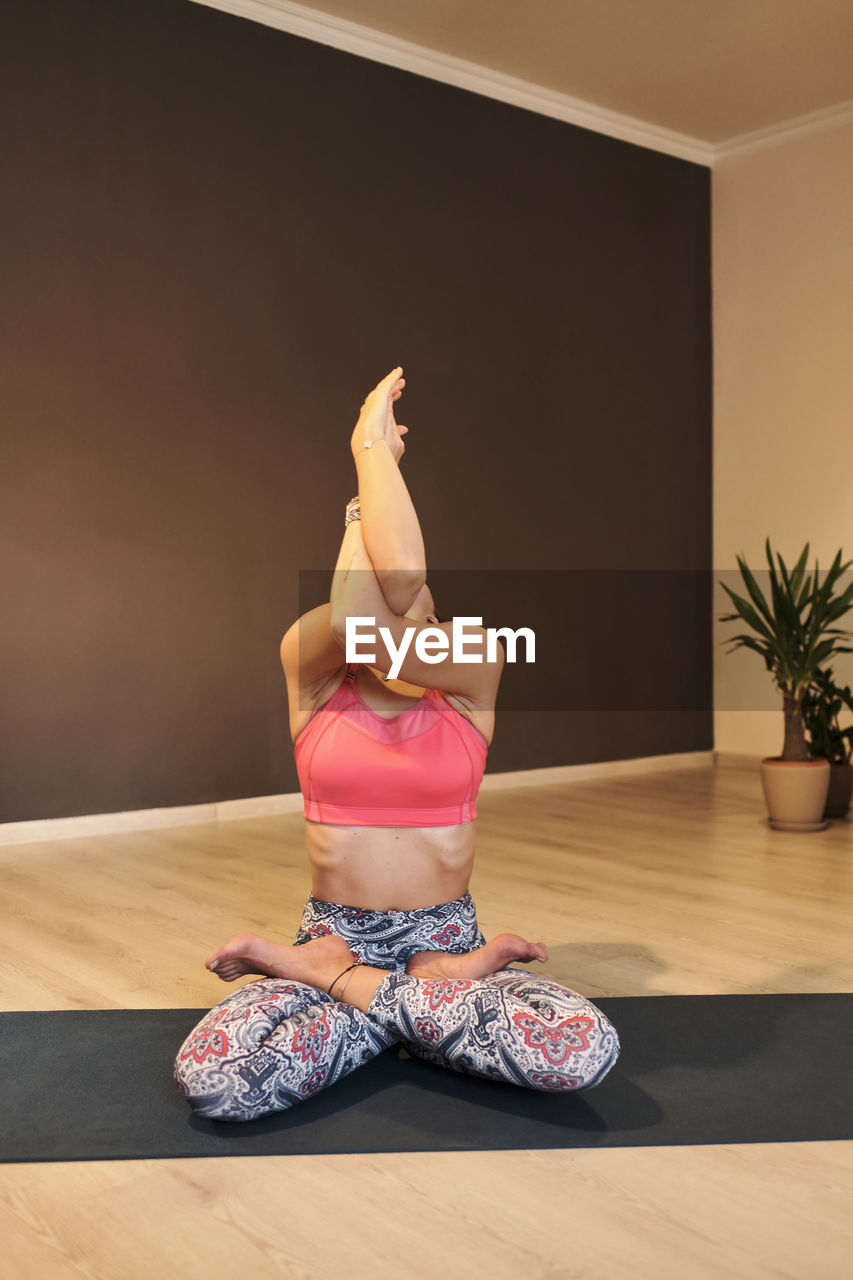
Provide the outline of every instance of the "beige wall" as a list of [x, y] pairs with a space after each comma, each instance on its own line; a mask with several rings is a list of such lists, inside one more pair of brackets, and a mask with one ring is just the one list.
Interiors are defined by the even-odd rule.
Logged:
[[[853, 559], [853, 127], [847, 127], [718, 163], [713, 175], [713, 260], [715, 369], [714, 546], [715, 582], [722, 570], [733, 585], [737, 552], [752, 566], [763, 566], [765, 536], [791, 562], [808, 540], [823, 569], [840, 546]], [[716, 750], [776, 755], [781, 747], [781, 712], [757, 708], [776, 705], [775, 691], [758, 655], [742, 652], [730, 657], [718, 643], [724, 630], [717, 625], [715, 634]], [[853, 669], [847, 658], [835, 670], [850, 679]]]

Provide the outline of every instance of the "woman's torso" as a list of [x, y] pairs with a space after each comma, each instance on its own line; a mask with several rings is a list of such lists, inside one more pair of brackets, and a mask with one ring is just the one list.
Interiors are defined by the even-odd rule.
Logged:
[[[410, 910], [458, 898], [467, 891], [473, 865], [474, 849], [474, 821], [425, 826], [343, 825], [306, 820], [306, 842], [312, 870], [312, 891], [319, 899], [377, 910]], [[398, 681], [385, 683], [364, 667], [356, 668], [353, 683], [358, 700], [375, 717], [390, 721], [420, 705], [424, 691]], [[291, 717], [291, 730], [295, 745], [317, 713], [335, 698], [348, 676], [344, 666], [316, 694], [312, 703], [295, 709]], [[494, 727], [494, 712], [468, 707], [462, 699], [432, 691], [431, 698], [439, 697], [474, 729], [482, 751], [489, 743]], [[471, 727], [464, 727], [464, 733], [471, 736]]]

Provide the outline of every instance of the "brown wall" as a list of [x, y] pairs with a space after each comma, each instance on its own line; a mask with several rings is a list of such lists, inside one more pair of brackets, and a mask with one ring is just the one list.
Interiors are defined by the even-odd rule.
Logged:
[[[6, 555], [1, 658], [5, 684], [0, 762], [3, 822], [195, 803], [296, 790], [277, 644], [299, 607], [300, 571], [332, 568], [355, 478], [347, 441], [363, 392], [395, 362], [406, 365], [407, 479], [422, 518], [430, 564], [474, 585], [480, 569], [540, 570], [549, 648], [572, 665], [599, 625], [584, 596], [568, 596], [558, 570], [707, 570], [710, 565], [710, 189], [707, 169], [385, 67], [182, 0], [6, 0], [1, 16], [3, 118], [6, 122], [2, 384], [4, 388], [2, 542]], [[645, 701], [603, 693], [601, 706], [543, 708], [513, 673], [488, 766], [494, 771], [710, 748], [710, 616], [695, 602], [660, 619], [657, 595], [612, 596], [609, 663], [644, 672], [660, 662], [662, 632], [676, 637], [677, 698], [653, 684]], [[513, 582], [488, 574], [476, 602], [438, 597], [440, 613], [483, 611], [488, 625], [529, 625]]]

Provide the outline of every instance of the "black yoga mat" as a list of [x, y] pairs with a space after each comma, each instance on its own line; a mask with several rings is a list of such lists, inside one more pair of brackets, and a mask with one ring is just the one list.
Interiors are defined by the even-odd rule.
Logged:
[[195, 1117], [170, 1076], [178, 1046], [207, 1010], [145, 1010], [0, 1013], [0, 1162], [411, 1151], [594, 1147], [853, 1139], [853, 994], [774, 995], [605, 998], [596, 1001], [619, 1030], [623, 1056], [597, 1088], [573, 1094], [543, 1094], [451, 1072], [392, 1049], [298, 1107], [246, 1123], [218, 1122]]

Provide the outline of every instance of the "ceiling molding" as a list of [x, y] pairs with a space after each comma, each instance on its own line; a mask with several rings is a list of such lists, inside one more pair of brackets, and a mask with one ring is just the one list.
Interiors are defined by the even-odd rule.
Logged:
[[589, 130], [707, 166], [714, 164], [715, 145], [592, 104], [427, 48], [286, 0], [191, 0], [195, 2], [351, 53], [542, 114]]
[[791, 142], [813, 135], [853, 124], [853, 98], [827, 108], [756, 131], [732, 138], [715, 146], [715, 161], [724, 160]]
[[605, 135], [713, 168], [714, 163], [853, 124], [853, 100], [845, 100], [835, 106], [715, 143], [685, 135], [498, 72], [469, 61], [453, 57], [288, 0], [190, 0], [196, 3], [242, 17], [337, 49], [542, 114]]

